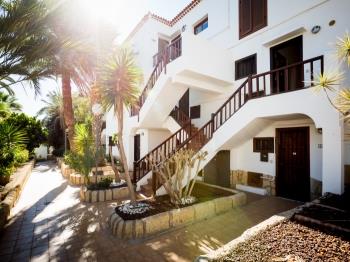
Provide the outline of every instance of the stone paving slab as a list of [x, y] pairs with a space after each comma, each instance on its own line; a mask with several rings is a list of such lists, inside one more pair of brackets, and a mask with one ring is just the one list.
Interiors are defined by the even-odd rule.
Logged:
[[138, 242], [129, 242], [117, 239], [111, 234], [106, 221], [107, 217], [118, 203], [114, 201], [90, 204], [79, 202], [79, 188], [69, 186], [54, 162], [43, 162], [36, 166], [24, 189], [18, 202], [12, 211], [12, 217], [0, 238], [0, 261], [127, 261], [192, 261], [197, 256], [218, 248], [240, 235], [248, 228], [275, 214], [295, 207], [301, 203], [274, 197], [264, 197], [248, 194], [248, 205], [197, 223]]

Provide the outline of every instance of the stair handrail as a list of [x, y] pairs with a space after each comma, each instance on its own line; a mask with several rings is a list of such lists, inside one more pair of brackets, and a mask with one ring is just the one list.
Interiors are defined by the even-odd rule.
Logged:
[[151, 171], [151, 162], [154, 163], [154, 162], [158, 163], [161, 159], [161, 157], [167, 157], [176, 151], [179, 146], [185, 141], [186, 141], [191, 134], [191, 122], [190, 121], [156, 147], [143, 157], [137, 161], [134, 162], [133, 178], [134, 184], [138, 181], [143, 177], [149, 172]]
[[171, 111], [170, 115], [180, 126], [184, 126], [186, 124], [190, 121], [190, 117], [185, 113], [177, 106], [176, 105], [172, 111]]
[[144, 103], [147, 97], [149, 92], [154, 86], [159, 77], [164, 70], [165, 75], [166, 73], [166, 65], [180, 56], [181, 56], [182, 52], [182, 40], [180, 36], [178, 39], [177, 39], [166, 47], [161, 53], [160, 57], [161, 57], [155, 66], [145, 86], [140, 95], [136, 105], [132, 105], [130, 108], [130, 115], [133, 116], [138, 115], [140, 110]]

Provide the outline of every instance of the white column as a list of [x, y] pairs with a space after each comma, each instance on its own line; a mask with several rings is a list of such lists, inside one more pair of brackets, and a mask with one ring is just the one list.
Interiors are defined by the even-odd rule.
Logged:
[[344, 165], [343, 142], [343, 122], [335, 124], [333, 123], [337, 121], [332, 121], [332, 123], [327, 123], [327, 126], [323, 127], [322, 134], [323, 138], [322, 171], [322, 189], [323, 193], [329, 192], [337, 194], [342, 194], [344, 191]]

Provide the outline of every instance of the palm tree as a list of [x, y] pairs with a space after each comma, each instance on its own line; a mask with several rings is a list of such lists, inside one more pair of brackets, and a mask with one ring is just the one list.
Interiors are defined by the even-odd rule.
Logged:
[[6, 89], [8, 93], [13, 94], [11, 86], [17, 83], [21, 83], [27, 81], [32, 84], [36, 92], [39, 92], [39, 82], [41, 79], [53, 76], [52, 65], [54, 55], [58, 53], [61, 47], [62, 43], [53, 38], [50, 30], [48, 21], [50, 12], [44, 1], [36, 0], [17, 0], [13, 1], [0, 1], [0, 55], [1, 59], [0, 64], [0, 89]]
[[37, 112], [37, 116], [45, 115], [45, 120], [51, 119], [55, 121], [60, 123], [60, 127], [64, 130], [64, 116], [63, 107], [62, 94], [59, 89], [58, 89], [54, 91], [51, 91], [46, 95], [46, 99], [42, 99], [41, 101], [46, 105], [43, 107]]
[[18, 103], [16, 98], [14, 96], [0, 92], [0, 119], [3, 118], [4, 118], [13, 112], [17, 112], [21, 111], [22, 106]]
[[102, 93], [101, 91], [102, 100], [106, 110], [110, 110], [113, 106], [115, 114], [118, 128], [117, 139], [117, 145], [125, 172], [125, 176], [132, 202], [136, 202], [136, 197], [129, 173], [127, 158], [125, 152], [123, 141], [124, 106], [128, 107], [137, 101], [139, 90], [139, 85], [142, 79], [142, 74], [140, 68], [136, 66], [133, 54], [129, 49], [122, 47], [116, 49], [111, 57], [105, 62], [103, 67], [100, 72]]

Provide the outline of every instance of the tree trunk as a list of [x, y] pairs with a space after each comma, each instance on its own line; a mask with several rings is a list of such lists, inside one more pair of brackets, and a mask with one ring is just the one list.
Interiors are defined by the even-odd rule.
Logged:
[[73, 149], [74, 151], [74, 114], [72, 102], [71, 85], [71, 81], [70, 74], [69, 70], [65, 70], [62, 75], [62, 92], [63, 98], [64, 118], [65, 124], [68, 130], [68, 135], [69, 145], [71, 150]]
[[129, 191], [131, 200], [131, 203], [136, 203], [136, 196], [133, 184], [132, 184], [129, 172], [127, 160], [125, 153], [123, 142], [123, 104], [119, 96], [115, 100], [115, 110], [117, 119], [118, 127], [118, 132], [117, 137], [118, 135], [118, 141], [117, 145], [119, 150], [120, 155], [123, 166], [124, 167], [125, 177]]
[[111, 164], [113, 171], [115, 175], [115, 182], [117, 183], [121, 181], [119, 172], [116, 166], [115, 167], [114, 157], [112, 153], [112, 146], [109, 146], [109, 154], [111, 158]]

